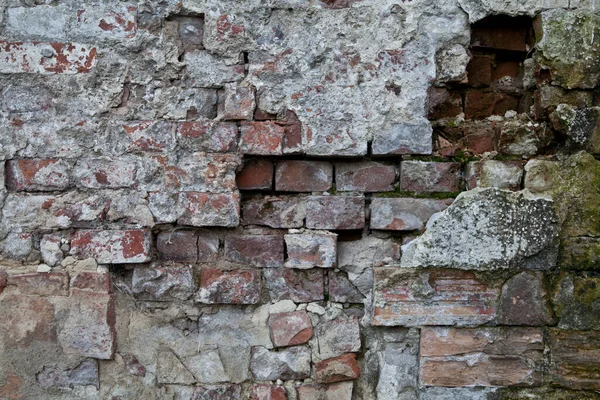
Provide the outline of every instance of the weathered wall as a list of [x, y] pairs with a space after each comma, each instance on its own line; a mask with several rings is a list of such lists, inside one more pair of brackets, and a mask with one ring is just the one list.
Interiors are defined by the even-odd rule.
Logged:
[[600, 19], [592, 0], [364, 0], [142, 0], [138, 1], [0, 0], [0, 367], [0, 399], [427, 400], [600, 399], [600, 91]]

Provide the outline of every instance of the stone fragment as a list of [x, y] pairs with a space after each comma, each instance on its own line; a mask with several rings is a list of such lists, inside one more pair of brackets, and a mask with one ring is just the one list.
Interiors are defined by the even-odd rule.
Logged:
[[429, 121], [423, 119], [413, 122], [409, 122], [394, 124], [387, 131], [383, 131], [375, 135], [372, 146], [372, 151], [374, 155], [404, 154], [423, 154], [427, 155], [432, 153], [432, 129]]
[[190, 267], [140, 267], [134, 269], [132, 280], [131, 289], [136, 298], [141, 299], [164, 301], [174, 300], [185, 300], [189, 298], [195, 290], [195, 284], [192, 271]]
[[420, 161], [402, 161], [400, 168], [400, 186], [401, 190], [420, 192], [458, 192], [460, 189], [460, 183], [461, 163], [444, 163]]
[[331, 271], [328, 275], [328, 283], [330, 300], [334, 302], [347, 303], [363, 303], [365, 297], [349, 279], [347, 274], [344, 272], [339, 272]]
[[363, 196], [310, 196], [307, 202], [306, 227], [310, 229], [323, 229], [338, 230], [361, 229], [365, 226], [365, 201]]
[[131, 153], [140, 152], [164, 152], [174, 150], [176, 141], [175, 136], [175, 125], [169, 121], [162, 121], [144, 120], [146, 121], [121, 123], [114, 128], [115, 138], [122, 143], [124, 151]]
[[590, 273], [584, 272], [585, 273], [569, 274], [563, 273], [558, 278], [554, 292], [553, 299], [554, 308], [559, 320], [558, 327], [562, 329], [583, 330], [600, 330], [600, 278]]
[[568, 11], [557, 9], [542, 12], [540, 23], [536, 29], [536, 36], [537, 40], [535, 60], [549, 71], [553, 82], [567, 89], [582, 88], [592, 88], [596, 86], [600, 78], [600, 71], [595, 63], [591, 61], [600, 55], [600, 48], [591, 38], [599, 28], [600, 21], [598, 16], [589, 10], [580, 10]]
[[261, 279], [260, 272], [255, 270], [243, 270], [225, 271], [209, 268], [203, 268], [200, 274], [200, 289], [196, 299], [198, 302], [210, 304], [255, 304], [259, 302], [261, 289]]
[[[169, 261], [184, 262], [188, 262], [195, 263], [198, 259], [198, 238], [195, 232], [191, 231], [172, 231], [170, 232], [161, 232], [157, 235], [156, 242], [156, 247], [160, 255], [161, 259]], [[216, 255], [218, 248], [218, 239], [215, 237], [216, 246], [214, 246], [214, 257], [216, 260]]]
[[273, 314], [271, 314], [268, 321], [272, 342], [275, 347], [290, 346], [306, 343], [313, 336], [312, 322], [306, 311], [295, 311]]
[[[460, 94], [454, 91], [451, 91], [445, 88], [431, 87], [428, 93], [428, 104], [427, 102], [428, 119], [435, 120], [445, 118], [455, 117], [463, 111], [462, 106], [462, 100]], [[472, 74], [473, 65], [477, 57], [474, 57], [468, 65], [468, 75]], [[479, 73], [478, 76], [482, 76], [485, 81], [485, 70], [483, 73]], [[472, 85], [471, 77], [469, 77], [469, 84]]]
[[315, 331], [319, 347], [318, 352], [321, 359], [326, 359], [336, 357], [345, 353], [356, 352], [360, 351], [361, 345], [360, 330], [358, 320], [352, 318], [347, 320], [341, 319], [336, 319], [331, 321], [323, 322], [316, 326]]
[[335, 384], [323, 385], [314, 384], [312, 385], [301, 385], [296, 388], [298, 400], [349, 400], [352, 398], [353, 388], [353, 382], [340, 382]]
[[57, 337], [55, 315], [55, 307], [47, 298], [23, 295], [14, 293], [5, 293], [0, 304], [0, 310], [5, 317], [5, 321], [0, 327], [0, 332], [3, 338], [5, 348], [11, 347], [22, 349], [29, 347], [33, 342], [56, 343]]
[[502, 189], [506, 189], [516, 191], [520, 190], [523, 176], [523, 164], [519, 162], [488, 160], [478, 161], [468, 163], [466, 171], [466, 181], [468, 190], [477, 187], [494, 187]]
[[369, 378], [374, 372], [378, 372], [372, 379], [376, 380], [375, 392], [378, 399], [382, 398], [396, 400], [416, 398], [417, 394], [419, 369], [419, 332], [415, 329], [396, 329], [392, 331], [384, 332], [382, 337], [376, 341], [366, 344], [367, 348], [371, 348], [373, 352], [366, 352], [365, 357], [365, 367], [362, 373], [361, 379]]
[[240, 86], [230, 87], [230, 86], [225, 89], [225, 95], [223, 117], [224, 120], [252, 120], [256, 106], [255, 95], [256, 89], [251, 86]]
[[[572, 390], [550, 387], [542, 387], [538, 388], [501, 388], [495, 392], [495, 397], [499, 400], [560, 400], [564, 399], [579, 400], [600, 400], [600, 393], [589, 391]], [[478, 400], [481, 398], [473, 399], [474, 400]], [[485, 400], [482, 397], [481, 400]]]
[[529, 199], [522, 194], [490, 188], [462, 192], [449, 207], [434, 220], [430, 222], [425, 233], [404, 246], [401, 262], [402, 267], [445, 267], [480, 270], [518, 267], [523, 268], [543, 270], [552, 268], [556, 263], [558, 234], [557, 217], [550, 201], [539, 199]]
[[234, 385], [210, 385], [200, 386], [196, 387], [190, 400], [242, 400], [241, 393], [242, 389], [240, 385], [232, 384]]
[[217, 54], [214, 54], [208, 51], [197, 50], [195, 51], [186, 51], [183, 56], [183, 59], [186, 64], [186, 70], [185, 74], [192, 86], [199, 87], [221, 87], [225, 84], [241, 81], [244, 77], [244, 65], [227, 65], [224, 58]]
[[272, 301], [289, 300], [299, 303], [324, 300], [324, 275], [322, 269], [301, 270], [284, 268], [264, 269], [265, 283]]
[[333, 168], [330, 162], [316, 161], [287, 160], [277, 162], [275, 173], [275, 190], [285, 192], [302, 192], [325, 191], [329, 190], [332, 186], [333, 172]]
[[335, 267], [337, 259], [337, 235], [328, 233], [306, 233], [302, 234], [288, 234], [284, 236], [285, 240], [287, 254], [288, 258], [284, 265], [289, 268], [309, 269], [314, 267], [327, 268], [331, 268]]
[[552, 383], [556, 385], [573, 389], [580, 390], [584, 389], [598, 391], [600, 387], [600, 375], [599, 371], [600, 363], [600, 337], [596, 331], [565, 331], [553, 328], [550, 332], [550, 344], [551, 366], [550, 374]]
[[400, 259], [400, 248], [398, 244], [391, 240], [380, 239], [373, 236], [368, 236], [359, 240], [351, 241], [340, 241], [338, 244], [338, 268], [346, 270], [360, 270], [380, 264], [384, 264], [393, 262]]
[[231, 152], [237, 150], [237, 138], [238, 130], [236, 124], [232, 122], [224, 122], [187, 121], [178, 123], [176, 132], [177, 142], [179, 146], [187, 150], [194, 151], [201, 151], [210, 153], [215, 152]]
[[490, 328], [468, 329], [444, 328], [424, 328], [422, 332], [420, 350], [421, 358], [420, 377], [422, 384], [430, 386], [448, 386], [452, 387], [471, 386], [539, 386], [542, 382], [542, 354], [544, 347], [542, 330], [538, 328]]
[[91, 189], [106, 189], [133, 188], [136, 184], [137, 165], [133, 162], [125, 159], [94, 158], [96, 159], [87, 159], [79, 160], [76, 164], [73, 172], [76, 184], [81, 187]]
[[[76, 289], [86, 291], [105, 293], [112, 293], [112, 283], [110, 274], [102, 272], [79, 270], [71, 271], [71, 278], [70, 289]], [[93, 268], [92, 264], [89, 268]]]
[[296, 346], [283, 349], [276, 351], [271, 351], [263, 347], [252, 347], [252, 357], [250, 365], [250, 369], [254, 378], [258, 380], [289, 380], [304, 379], [310, 377], [311, 367], [311, 353], [309, 348], [304, 346]]
[[158, 383], [167, 384], [182, 384], [187, 385], [195, 383], [195, 378], [174, 353], [168, 350], [158, 352], [156, 372], [156, 378]]
[[127, 368], [127, 371], [134, 376], [145, 377], [147, 371], [146, 370], [145, 366], [143, 366], [133, 354], [127, 353], [119, 353], [123, 362]]
[[69, 288], [69, 278], [66, 271], [56, 271], [58, 272], [42, 273], [32, 273], [26, 274], [8, 275], [7, 282], [8, 285], [16, 286], [20, 293], [41, 296], [67, 296]]
[[320, 383], [332, 383], [342, 381], [355, 379], [359, 377], [360, 373], [360, 369], [356, 359], [356, 355], [351, 353], [352, 354], [345, 354], [341, 356], [324, 360], [315, 364], [315, 380]]
[[452, 325], [465, 326], [482, 324], [495, 319], [497, 311], [496, 306], [499, 295], [499, 290], [479, 279], [471, 271], [383, 268], [374, 268], [375, 282], [373, 304], [373, 315], [371, 323], [374, 325], [393, 326]]
[[272, 122], [242, 122], [240, 126], [241, 137], [240, 142], [240, 149], [244, 154], [255, 155], [282, 155], [282, 144], [285, 132], [283, 127]]
[[45, 389], [53, 388], [66, 389], [72, 389], [78, 386], [95, 386], [98, 391], [99, 387], [99, 373], [97, 360], [92, 359], [84, 361], [76, 367], [72, 369], [63, 370], [59, 368], [55, 367], [44, 366], [43, 370], [36, 376], [38, 384]]
[[16, 159], [7, 161], [5, 175], [7, 190], [20, 191], [47, 191], [64, 190], [68, 188], [71, 182], [71, 174], [72, 166], [67, 161], [58, 159]]
[[380, 192], [390, 191], [394, 189], [392, 185], [396, 180], [396, 169], [394, 165], [376, 162], [364, 162], [346, 163], [336, 163], [335, 166], [336, 175], [335, 176], [336, 190], [341, 191]]
[[195, 153], [185, 156], [180, 156], [176, 165], [167, 165], [165, 168], [165, 186], [176, 191], [218, 193], [235, 191], [235, 171], [239, 164], [239, 160], [237, 156], [229, 154], [216, 154]]
[[539, 153], [542, 149], [551, 144], [553, 137], [549, 128], [545, 123], [533, 123], [529, 120], [525, 121], [515, 121], [511, 120], [504, 123], [500, 130], [500, 135], [498, 143], [498, 153], [518, 156], [529, 157]]
[[40, 251], [43, 262], [51, 267], [57, 266], [63, 260], [64, 256], [61, 246], [62, 246], [62, 236], [55, 234], [47, 234], [42, 237], [40, 241]]
[[285, 388], [281, 386], [275, 386], [267, 384], [256, 384], [252, 386], [252, 392], [249, 400], [287, 400], [287, 394]]
[[115, 315], [114, 297], [108, 293], [80, 290], [71, 290], [69, 311], [58, 333], [59, 342], [62, 346], [65, 353], [101, 359], [112, 359], [116, 348]]
[[95, 258], [98, 263], [103, 264], [111, 264], [142, 263], [150, 260], [150, 252], [151, 232], [144, 230], [77, 230], [72, 237], [70, 254], [79, 259], [85, 259], [90, 257]]
[[578, 109], [566, 104], [559, 104], [554, 112], [550, 116], [554, 128], [568, 137], [568, 147], [579, 150], [585, 150], [593, 154], [600, 154], [600, 108], [593, 107]]
[[227, 260], [244, 265], [269, 268], [282, 267], [284, 260], [284, 241], [282, 236], [276, 235], [246, 235], [244, 236], [230, 236], [225, 239], [225, 248], [224, 253]]
[[429, 219], [432, 215], [445, 209], [452, 203], [452, 199], [441, 200], [427, 199], [401, 198], [379, 198], [375, 197], [371, 199], [370, 212], [370, 228], [381, 230], [396, 230], [401, 231], [422, 230]]
[[233, 227], [239, 224], [240, 205], [239, 204], [239, 193], [235, 192], [231, 194], [217, 194], [197, 192], [180, 192], [179, 197], [178, 206], [182, 213], [177, 220], [178, 224], [196, 226], [214, 226]]
[[501, 299], [498, 314], [498, 323], [506, 325], [536, 326], [547, 325], [552, 325], [555, 321], [552, 311], [548, 302], [547, 295], [544, 286], [543, 277], [541, 273], [530, 271], [532, 272], [523, 272], [515, 275], [505, 282], [502, 291]]
[[194, 376], [196, 381], [204, 383], [217, 383], [229, 381], [229, 377], [225, 371], [217, 349], [210, 349], [208, 350], [200, 351], [196, 354], [187, 357], [182, 361], [186, 367]]
[[236, 179], [237, 186], [241, 190], [268, 190], [272, 189], [273, 185], [274, 168], [273, 161], [261, 158], [256, 158], [245, 161], [242, 170], [237, 174]]

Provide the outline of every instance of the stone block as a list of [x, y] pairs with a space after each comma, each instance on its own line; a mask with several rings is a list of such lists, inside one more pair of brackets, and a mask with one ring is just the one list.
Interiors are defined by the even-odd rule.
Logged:
[[143, 300], [165, 301], [176, 300], [185, 300], [191, 297], [196, 288], [191, 267], [140, 267], [134, 269], [131, 287], [132, 292], [136, 298]]
[[396, 170], [395, 165], [377, 162], [359, 162], [355, 163], [336, 163], [335, 166], [336, 176], [335, 174], [336, 191], [381, 192], [394, 190], [392, 185], [396, 180]]
[[324, 277], [323, 270], [319, 269], [303, 270], [284, 268], [273, 268], [264, 270], [265, 283], [272, 301], [275, 300], [290, 300], [299, 303], [324, 300]]
[[227, 260], [235, 263], [258, 267], [273, 268], [283, 266], [284, 258], [284, 241], [282, 236], [278, 235], [247, 235], [243, 236], [230, 236], [225, 239], [225, 248], [224, 253]]
[[292, 312], [277, 313], [269, 315], [268, 323], [272, 342], [275, 347], [291, 346], [306, 343], [313, 336], [312, 322], [306, 311], [294, 311]]
[[210, 304], [255, 304], [259, 302], [261, 289], [261, 276], [259, 271], [253, 270], [242, 270], [226, 271], [209, 268], [203, 268], [200, 274], [200, 289], [196, 299], [198, 302]]
[[315, 267], [326, 268], [332, 268], [336, 266], [337, 258], [337, 235], [328, 233], [304, 233], [302, 234], [288, 234], [284, 236], [288, 258], [285, 263], [285, 267], [292, 268], [307, 269]]
[[356, 359], [356, 355], [351, 353], [337, 357], [328, 359], [315, 363], [315, 381], [321, 383], [332, 383], [342, 381], [355, 379], [359, 377], [360, 373], [360, 369]]
[[329, 190], [332, 186], [333, 172], [333, 168], [330, 162], [293, 160], [277, 161], [275, 173], [275, 190], [285, 192], [302, 192], [325, 191]]
[[365, 201], [363, 196], [310, 196], [307, 201], [306, 227], [310, 229], [318, 229], [341, 230], [362, 229], [365, 224]]
[[441, 200], [425, 199], [403, 198], [372, 198], [370, 208], [370, 229], [402, 231], [422, 230], [429, 219], [432, 215], [445, 209], [452, 203], [452, 199]]
[[71, 182], [71, 174], [72, 166], [67, 161], [58, 159], [16, 159], [7, 161], [5, 173], [6, 186], [8, 190], [17, 191], [52, 191], [68, 189]]
[[401, 190], [417, 192], [456, 192], [460, 191], [460, 184], [461, 164], [452, 162], [446, 163], [418, 161], [402, 161], [400, 169], [400, 186]]
[[239, 204], [239, 193], [235, 192], [230, 194], [219, 194], [196, 192], [180, 192], [178, 199], [178, 206], [181, 214], [177, 220], [178, 224], [196, 226], [213, 226], [234, 227], [239, 224], [240, 205]]
[[274, 168], [273, 163], [271, 160], [260, 158], [245, 160], [242, 170], [237, 174], [236, 179], [237, 186], [241, 190], [270, 190], [273, 186]]
[[72, 236], [70, 254], [80, 259], [92, 257], [100, 264], [113, 264], [142, 263], [150, 260], [151, 242], [151, 235], [150, 231], [144, 230], [77, 230]]
[[311, 353], [310, 348], [303, 346], [290, 347], [276, 351], [271, 351], [263, 347], [252, 347], [252, 355], [250, 367], [253, 377], [257, 380], [295, 380], [309, 378], [311, 370]]
[[347, 319], [338, 318], [334, 320], [323, 322], [316, 326], [315, 330], [315, 334], [318, 344], [318, 353], [321, 359], [326, 359], [335, 357], [345, 354], [343, 353], [357, 352], [361, 350], [361, 346], [360, 329], [358, 320], [353, 318]]
[[245, 200], [242, 205], [243, 225], [262, 225], [274, 228], [299, 228], [303, 226], [306, 215], [306, 198], [297, 196], [268, 196]]

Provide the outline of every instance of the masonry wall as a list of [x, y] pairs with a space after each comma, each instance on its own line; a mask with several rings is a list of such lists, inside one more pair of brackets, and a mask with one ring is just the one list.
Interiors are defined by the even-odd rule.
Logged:
[[593, 0], [381, 0], [108, 1], [38, 0], [2, 0], [0, 10], [0, 399], [402, 400], [600, 399], [600, 41], [600, 19]]

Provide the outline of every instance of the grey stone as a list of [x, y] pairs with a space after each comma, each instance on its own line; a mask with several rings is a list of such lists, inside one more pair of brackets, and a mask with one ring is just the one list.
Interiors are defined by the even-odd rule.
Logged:
[[509, 268], [525, 268], [543, 270], [551, 269], [556, 265], [558, 230], [557, 217], [550, 201], [541, 199], [529, 199], [522, 193], [515, 193], [493, 188], [472, 190], [460, 194], [451, 206], [429, 222], [425, 233], [402, 247], [403, 252], [401, 260], [401, 267], [445, 267], [482, 270]]
[[290, 347], [276, 351], [270, 351], [263, 347], [253, 347], [250, 368], [255, 379], [260, 380], [275, 380], [279, 379], [284, 380], [304, 379], [310, 377], [311, 365], [311, 353], [309, 348], [304, 346], [298, 346], [294, 347]]
[[97, 360], [90, 359], [83, 362], [76, 367], [72, 369], [63, 370], [56, 367], [45, 366], [41, 372], [37, 374], [37, 381], [43, 388], [47, 389], [52, 387], [66, 389], [72, 389], [76, 386], [85, 386], [89, 385], [94, 386], [99, 390], [98, 364]]
[[318, 354], [321, 359], [325, 359], [335, 357], [347, 353], [360, 351], [361, 345], [360, 330], [358, 320], [352, 318], [350, 319], [338, 319], [321, 323], [315, 327], [315, 335], [318, 342]]
[[136, 298], [152, 300], [166, 301], [173, 300], [185, 300], [192, 296], [195, 289], [195, 284], [191, 267], [146, 267], [134, 268], [131, 289]]
[[374, 137], [372, 149], [374, 154], [378, 155], [395, 154], [431, 154], [432, 150], [432, 129], [430, 123], [426, 120], [418, 120], [420, 121], [401, 123], [392, 125], [389, 131], [385, 131], [378, 134]]

